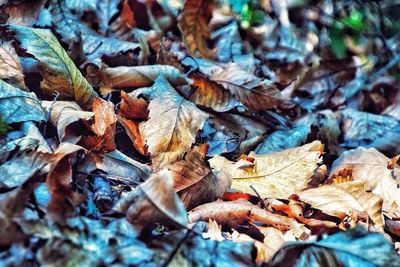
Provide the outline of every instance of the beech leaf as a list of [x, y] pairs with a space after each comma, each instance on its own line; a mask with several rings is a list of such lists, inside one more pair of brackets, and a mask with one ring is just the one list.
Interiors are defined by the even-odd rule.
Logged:
[[186, 100], [181, 96], [174, 89], [163, 76], [159, 76], [152, 87], [135, 90], [129, 94], [133, 97], [143, 96], [150, 99], [149, 108], [149, 119], [139, 124], [140, 134], [145, 141], [152, 160], [154, 168], [158, 169], [181, 158], [183, 153], [187, 151], [195, 140], [196, 135], [199, 129], [201, 129], [205, 121], [208, 117], [206, 113], [200, 110], [192, 103]]
[[24, 80], [23, 70], [20, 61], [16, 52], [14, 48], [10, 42], [3, 42], [0, 46], [0, 78], [13, 85], [22, 89], [22, 90], [26, 90], [26, 86]]
[[209, 160], [211, 167], [215, 170], [225, 170], [233, 176], [232, 188], [250, 194], [254, 194], [254, 191], [249, 186], [253, 186], [262, 198], [287, 198], [291, 195], [306, 188], [308, 183], [312, 180], [314, 173], [318, 166], [322, 162], [321, 155], [323, 150], [323, 146], [319, 140], [299, 147], [265, 155], [255, 155], [249, 156], [249, 160], [245, 159], [241, 159], [237, 162], [232, 162], [221, 156], [216, 156]]
[[97, 95], [91, 86], [83, 76], [55, 37], [50, 30], [33, 28], [20, 26], [8, 26], [10, 30], [15, 33], [14, 38], [20, 42], [20, 45], [36, 58], [40, 63], [40, 72], [43, 78], [41, 85], [42, 91], [49, 96], [56, 92], [60, 93], [60, 99], [73, 99], [81, 105], [89, 105], [93, 97]]

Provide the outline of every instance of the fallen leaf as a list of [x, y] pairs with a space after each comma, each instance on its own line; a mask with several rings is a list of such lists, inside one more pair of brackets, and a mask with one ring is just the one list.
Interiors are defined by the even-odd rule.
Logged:
[[135, 190], [125, 197], [120, 200], [113, 209], [118, 212], [126, 215], [128, 221], [140, 229], [154, 223], [161, 223], [181, 227], [186, 227], [187, 223], [187, 213], [183, 203], [173, 189], [173, 180], [170, 173], [166, 170], [162, 170], [156, 173], [155, 173], [145, 182], [138, 186]]
[[363, 183], [359, 181], [330, 185], [323, 185], [317, 188], [310, 189], [297, 193], [301, 201], [303, 201], [309, 204], [314, 208], [318, 209], [328, 214], [342, 218], [354, 210], [367, 213], [374, 224], [375, 229], [383, 232], [384, 220], [382, 213], [382, 198], [374, 194], [366, 192], [364, 188]]
[[178, 19], [178, 24], [183, 36], [184, 41], [186, 47], [193, 56], [195, 57], [197, 50], [201, 56], [208, 59], [213, 59], [213, 53], [208, 49], [207, 42], [210, 38], [210, 30], [208, 24], [211, 19], [214, 6], [214, 0], [187, 0], [184, 5], [182, 12]]
[[[184, 152], [188, 150], [194, 141], [198, 130], [201, 129], [204, 123], [207, 118], [207, 114], [200, 110], [192, 103], [186, 100], [181, 96], [174, 89], [163, 76], [159, 76], [152, 87], [139, 89], [132, 92], [129, 96], [136, 97], [143, 96], [149, 98], [149, 119], [139, 124], [140, 133], [147, 146], [155, 169], [159, 169], [164, 166], [181, 158]], [[153, 127], [157, 124], [157, 128]]]
[[48, 206], [48, 214], [54, 219], [58, 221], [62, 221], [74, 214], [75, 208], [78, 204], [82, 203], [85, 198], [84, 195], [75, 191], [73, 187], [72, 166], [75, 154], [80, 151], [85, 150], [81, 147], [73, 144], [66, 143], [62, 143], [55, 152], [56, 158], [51, 164], [49, 172], [46, 179], [47, 188], [51, 196], [50, 202]]
[[30, 3], [22, 2], [15, 1], [17, 2], [12, 5], [4, 8], [9, 16], [8, 21], [7, 19], [7, 24], [13, 25], [28, 26], [33, 26], [36, 22], [39, 16], [41, 9], [45, 3], [45, 0], [41, 0]]
[[232, 181], [232, 177], [223, 171], [217, 174], [214, 174], [205, 159], [205, 152], [207, 151], [202, 152], [200, 147], [195, 147], [195, 148], [186, 153], [185, 159], [176, 162], [168, 166], [167, 169], [171, 171], [174, 182], [174, 188], [184, 203], [187, 209], [190, 210], [195, 207], [202, 204], [213, 201], [221, 197], [226, 190], [230, 187]]
[[222, 71], [216, 72], [210, 77], [211, 80], [221, 85], [228, 90], [249, 109], [254, 111], [263, 110], [276, 107], [281, 101], [280, 91], [273, 85], [267, 83], [250, 72], [243, 69], [236, 63], [229, 63]]
[[84, 120], [88, 122], [94, 117], [95, 113], [87, 111], [83, 111], [76, 102], [72, 101], [43, 101], [43, 105], [46, 109], [49, 114], [49, 119], [52, 125], [53, 125], [57, 128], [58, 138], [60, 142], [66, 142], [76, 144], [82, 137], [82, 133], [81, 131], [83, 127], [87, 132], [87, 129], [83, 123]]
[[329, 176], [329, 179], [333, 179], [341, 171], [345, 169], [351, 171], [351, 176], [352, 180], [362, 182], [366, 190], [370, 191], [374, 194], [383, 198], [383, 211], [391, 213], [399, 214], [400, 210], [400, 197], [397, 178], [399, 175], [400, 167], [397, 165], [390, 167], [391, 160], [374, 148], [367, 148], [360, 147], [356, 149], [343, 152], [341, 156], [333, 163]]
[[133, 66], [109, 67], [103, 66], [96, 75], [100, 82], [103, 87], [112, 88], [123, 88], [140, 87], [149, 86], [153, 85], [155, 81], [159, 75], [164, 75], [167, 80], [173, 85], [182, 85], [187, 84], [187, 80], [185, 76], [180, 73], [179, 70], [173, 67], [164, 65], [149, 65], [147, 66]]
[[[115, 57], [123, 53], [136, 50], [139, 46], [137, 43], [129, 42], [109, 37], [104, 37], [88, 27], [85, 23], [81, 22], [65, 5], [64, 1], [52, 1], [49, 8], [52, 19], [52, 24], [58, 33], [62, 36], [62, 40], [69, 44], [70, 44], [76, 40], [76, 32], [81, 32], [83, 46], [83, 50], [87, 57], [85, 64], [92, 63], [99, 67], [101, 66], [102, 62], [101, 58], [104, 56]], [[114, 6], [118, 5], [117, 1], [111, 1], [105, 0], [98, 3], [98, 6], [102, 7], [100, 13], [104, 11], [109, 19], [113, 16]], [[101, 26], [108, 26], [109, 20], [102, 19], [100, 20]]]
[[123, 91], [121, 91], [121, 95], [122, 103], [120, 104], [119, 111], [125, 118], [132, 119], [140, 119], [145, 120], [148, 118], [149, 114], [148, 108], [148, 104], [144, 99], [140, 98], [134, 98], [132, 97], [128, 94]]
[[0, 46], [0, 78], [12, 85], [18, 87], [23, 90], [26, 90], [26, 87], [24, 79], [23, 70], [20, 61], [16, 52], [14, 48], [10, 42], [3, 42]]
[[232, 188], [247, 193], [253, 194], [254, 192], [249, 186], [253, 186], [261, 196], [263, 198], [288, 198], [290, 195], [306, 188], [309, 182], [311, 181], [318, 166], [322, 161], [321, 156], [323, 149], [323, 145], [318, 141], [313, 142], [299, 147], [265, 155], [255, 155], [251, 156], [254, 160], [251, 162], [245, 159], [241, 159], [235, 163], [230, 161], [225, 158], [218, 155], [209, 160], [211, 167], [215, 170], [225, 170], [233, 176]]
[[392, 244], [384, 238], [384, 236], [378, 233], [371, 233], [360, 226], [345, 232], [341, 232], [327, 237], [319, 241], [295, 242], [286, 245], [280, 250], [275, 255], [269, 263], [272, 266], [281, 266], [283, 265], [304, 267], [312, 265], [319, 266], [337, 266], [341, 265], [348, 266], [396, 266], [400, 264], [400, 258], [394, 249]]
[[6, 123], [11, 124], [11, 123], [20, 122], [32, 121], [39, 122], [46, 120], [45, 112], [39, 100], [34, 93], [30, 93], [26, 92], [7, 83], [0, 79], [0, 113], [4, 119]]
[[18, 26], [7, 26], [15, 34], [14, 38], [20, 42], [20, 46], [25, 49], [37, 59], [40, 61], [40, 73], [43, 78], [41, 85], [42, 92], [50, 96], [57, 91], [60, 95], [60, 99], [74, 99], [81, 105], [90, 105], [90, 103], [97, 94], [83, 76], [74, 64], [51, 31], [49, 30]]
[[237, 200], [228, 202], [218, 201], [204, 204], [195, 208], [188, 213], [189, 223], [193, 223], [199, 221], [207, 221], [211, 219], [215, 221], [219, 224], [227, 225], [234, 228], [238, 225], [249, 221], [252, 222], [257, 222], [273, 226], [282, 231], [288, 230], [294, 225], [298, 224], [295, 220], [284, 216], [272, 213], [264, 209], [258, 207], [245, 200]]
[[225, 89], [220, 85], [212, 81], [208, 78], [200, 74], [192, 74], [188, 77], [194, 81], [191, 87], [186, 87], [191, 90], [185, 90], [185, 94], [189, 100], [193, 102], [197, 105], [206, 107], [218, 112], [225, 112], [233, 109], [237, 107], [242, 107], [241, 103], [234, 98], [229, 91]]
[[90, 127], [93, 132], [96, 136], [85, 136], [81, 141], [84, 146], [88, 149], [96, 151], [103, 151], [108, 152], [116, 149], [115, 139], [115, 135], [117, 118], [114, 112], [114, 106], [112, 102], [106, 101], [96, 96], [93, 101], [92, 108], [92, 112], [94, 112], [94, 122]]
[[55, 159], [51, 153], [43, 152], [36, 149], [39, 145], [39, 140], [30, 137], [26, 137], [9, 142], [0, 148], [0, 188], [11, 188], [22, 185], [26, 181], [34, 174], [39, 175], [46, 174], [49, 170], [50, 163]]

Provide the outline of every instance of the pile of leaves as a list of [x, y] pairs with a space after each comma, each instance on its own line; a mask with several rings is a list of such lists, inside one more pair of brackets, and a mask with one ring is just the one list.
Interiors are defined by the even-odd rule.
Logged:
[[394, 1], [263, 1], [243, 0], [237, 1], [189, 0], [185, 1], [97, 0], [2, 0], [0, 7], [0, 266], [17, 266], [236, 266], [399, 266], [400, 216], [400, 154], [399, 29], [398, 4]]

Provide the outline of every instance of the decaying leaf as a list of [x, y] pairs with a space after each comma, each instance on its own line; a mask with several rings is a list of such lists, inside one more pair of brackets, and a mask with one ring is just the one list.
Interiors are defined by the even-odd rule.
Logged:
[[40, 175], [46, 174], [49, 170], [49, 166], [55, 158], [52, 154], [45, 152], [35, 150], [39, 146], [39, 142], [37, 139], [29, 138], [22, 138], [8, 143], [0, 148], [1, 155], [0, 160], [0, 188], [11, 188], [19, 186], [29, 179], [33, 174]]
[[232, 188], [248, 193], [253, 194], [254, 192], [250, 187], [252, 185], [263, 198], [288, 198], [290, 195], [306, 188], [308, 183], [312, 180], [314, 173], [318, 166], [322, 162], [321, 155], [324, 146], [318, 141], [313, 142], [299, 147], [265, 155], [256, 155], [248, 156], [247, 159], [240, 159], [237, 163], [232, 162], [221, 156], [215, 156], [209, 161], [211, 166], [214, 170], [225, 170], [233, 176]]
[[138, 87], [151, 86], [159, 75], [163, 75], [172, 85], [182, 85], [187, 84], [187, 80], [184, 75], [181, 74], [178, 69], [170, 66], [162, 65], [151, 65], [147, 66], [133, 66], [109, 67], [103, 66], [96, 75], [100, 82], [103, 87], [110, 88], [127, 88]]
[[50, 121], [57, 129], [58, 137], [60, 142], [77, 143], [82, 137], [80, 133], [82, 128], [86, 128], [82, 121], [90, 121], [94, 117], [95, 113], [87, 111], [83, 111], [76, 102], [70, 101], [43, 101], [43, 105], [46, 109], [49, 114]]
[[41, 105], [39, 100], [34, 93], [30, 93], [26, 92], [7, 83], [0, 79], [0, 113], [7, 124], [8, 123], [22, 122], [29, 121], [33, 121], [38, 122], [46, 120], [44, 109]]
[[273, 258], [269, 264], [272, 266], [277, 266], [286, 265], [304, 267], [312, 265], [319, 266], [336, 266], [341, 265], [348, 266], [352, 265], [369, 266], [396, 266], [400, 264], [400, 259], [390, 243], [385, 239], [383, 235], [376, 233], [371, 233], [360, 226], [356, 228], [345, 232], [341, 232], [327, 237], [318, 242], [314, 241], [306, 242], [296, 242], [285, 245]]
[[284, 216], [272, 213], [264, 209], [258, 207], [245, 200], [236, 200], [227, 202], [219, 201], [208, 203], [197, 207], [188, 213], [189, 223], [193, 223], [199, 221], [207, 221], [211, 219], [215, 221], [219, 224], [222, 224], [234, 227], [247, 221], [253, 222], [257, 222], [273, 226], [282, 231], [285, 231], [298, 224], [295, 220]]
[[133, 91], [130, 95], [134, 97], [144, 96], [150, 99], [149, 108], [149, 119], [139, 124], [140, 134], [145, 141], [152, 160], [154, 168], [158, 169], [182, 157], [183, 153], [187, 151], [195, 140], [195, 137], [199, 129], [201, 129], [204, 123], [207, 118], [207, 114], [200, 110], [192, 103], [186, 100], [181, 96], [174, 89], [163, 76], [159, 76], [152, 87], [148, 88], [144, 88]]
[[210, 30], [208, 24], [212, 16], [212, 12], [214, 7], [214, 0], [187, 0], [184, 5], [183, 10], [179, 18], [179, 26], [181, 31], [184, 38], [185, 44], [190, 53], [195, 56], [197, 51], [199, 52], [201, 56], [205, 58], [212, 59], [214, 54], [209, 49], [207, 45], [207, 40], [210, 39]]
[[83, 202], [84, 198], [84, 195], [74, 190], [72, 183], [72, 164], [75, 159], [74, 154], [84, 149], [79, 146], [67, 143], [62, 143], [55, 152], [56, 158], [51, 164], [49, 172], [46, 179], [47, 188], [51, 196], [51, 200], [48, 206], [49, 215], [58, 220], [62, 220], [73, 215], [75, 210], [75, 206]]
[[[85, 23], [81, 22], [65, 5], [65, 1], [52, 1], [49, 8], [52, 18], [52, 24], [56, 29], [57, 32], [62, 36], [62, 40], [69, 44], [76, 41], [76, 33], [80, 31], [82, 38], [83, 46], [83, 50], [87, 57], [86, 63], [92, 63], [99, 67], [100, 67], [102, 63], [101, 58], [106, 55], [107, 56], [113, 57], [129, 51], [133, 51], [140, 46], [136, 43], [123, 41], [115, 38], [108, 37], [104, 37], [88, 27]], [[102, 11], [106, 13], [107, 19], [101, 18], [101, 26], [108, 26], [109, 21], [115, 13], [112, 13], [115, 11], [116, 5], [118, 5], [117, 1], [111, 1], [106, 0], [102, 1], [99, 1], [98, 6], [101, 6]]]
[[196, 147], [187, 153], [184, 160], [177, 161], [167, 167], [169, 171], [171, 171], [174, 182], [174, 188], [181, 198], [188, 210], [189, 210], [201, 204], [213, 201], [221, 197], [224, 192], [230, 187], [232, 179], [230, 175], [222, 171], [215, 175], [205, 160], [205, 155], [206, 151], [201, 151], [205, 145], [201, 147]]
[[366, 192], [362, 183], [362, 182], [357, 181], [332, 185], [323, 185], [317, 188], [310, 189], [297, 193], [300, 199], [301, 200], [309, 204], [314, 208], [319, 209], [328, 214], [344, 218], [344, 216], [349, 214], [354, 210], [359, 212], [363, 212], [368, 214], [374, 224], [375, 228], [380, 231], [383, 231], [384, 223], [382, 212], [382, 198], [374, 194]]
[[0, 78], [13, 85], [20, 88], [20, 89], [25, 90], [26, 86], [24, 80], [23, 70], [17, 54], [10, 42], [3, 42], [0, 46]]
[[18, 26], [8, 26], [11, 31], [15, 34], [14, 37], [27, 52], [33, 55], [40, 63], [40, 73], [43, 78], [41, 85], [42, 92], [50, 96], [57, 91], [60, 95], [60, 99], [74, 99], [81, 105], [90, 105], [93, 97], [97, 94], [86, 80], [62, 47], [55, 36], [49, 30]]
[[241, 103], [235, 98], [231, 94], [228, 90], [225, 89], [220, 85], [212, 81], [205, 76], [198, 74], [192, 74], [189, 76], [193, 81], [192, 87], [187, 87], [189, 90], [185, 90], [184, 94], [188, 96], [188, 100], [192, 101], [197, 105], [206, 107], [218, 112], [223, 112], [231, 110], [236, 107], [242, 107]]
[[281, 102], [280, 91], [273, 85], [267, 83], [250, 72], [245, 70], [235, 63], [230, 63], [221, 71], [214, 73], [210, 79], [215, 82], [221, 85], [229, 91], [250, 110], [262, 110], [275, 107]]
[[173, 180], [170, 173], [164, 169], [152, 175], [146, 182], [145, 182], [138, 186], [135, 190], [125, 197], [121, 199], [113, 209], [120, 213], [126, 214], [127, 219], [133, 224], [139, 227], [139, 229], [150, 225], [148, 224], [161, 223], [181, 227], [185, 227], [187, 224], [187, 217], [186, 210], [183, 203], [173, 189]]
[[91, 129], [96, 136], [85, 136], [82, 140], [82, 144], [87, 148], [96, 151], [104, 151], [108, 152], [116, 149], [116, 145], [114, 140], [115, 136], [117, 118], [114, 112], [114, 106], [112, 102], [105, 101], [98, 97], [93, 99], [92, 110], [94, 113], [94, 122], [91, 126]]
[[351, 179], [353, 180], [362, 182], [366, 190], [373, 191], [371, 192], [383, 198], [383, 211], [396, 214], [399, 214], [400, 210], [400, 197], [397, 178], [399, 174], [400, 167], [396, 164], [391, 166], [391, 160], [374, 148], [367, 148], [360, 147], [356, 149], [344, 152], [333, 164], [330, 172], [329, 179], [332, 179], [339, 175], [341, 170], [347, 170], [351, 171]]

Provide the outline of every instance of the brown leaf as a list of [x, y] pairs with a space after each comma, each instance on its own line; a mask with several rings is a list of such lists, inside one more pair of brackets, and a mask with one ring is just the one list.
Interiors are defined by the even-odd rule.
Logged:
[[0, 46], [0, 78], [13, 85], [23, 90], [26, 90], [26, 86], [24, 80], [23, 70], [21, 65], [17, 54], [10, 42], [3, 42]]
[[92, 105], [92, 110], [94, 113], [94, 124], [91, 125], [91, 129], [95, 134], [95, 136], [85, 136], [82, 140], [82, 142], [86, 148], [96, 151], [106, 151], [108, 152], [116, 149], [115, 138], [116, 124], [117, 118], [114, 112], [114, 106], [112, 102], [103, 100], [103, 99], [96, 97], [95, 98]]
[[218, 112], [223, 112], [228, 111], [242, 105], [232, 96], [230, 92], [226, 90], [220, 85], [212, 81], [208, 78], [200, 74], [192, 74], [188, 77], [194, 81], [190, 90], [186, 90], [186, 95], [188, 95], [188, 99], [198, 105], [210, 108]]
[[228, 90], [240, 101], [248, 108], [251, 110], [262, 110], [276, 107], [281, 101], [280, 91], [275, 86], [267, 84], [267, 83], [253, 74], [243, 69], [237, 63], [230, 63], [222, 70], [214, 73], [210, 78], [213, 81], [221, 85]]
[[46, 179], [47, 188], [51, 196], [51, 200], [48, 206], [49, 215], [53, 217], [56, 220], [62, 220], [73, 215], [75, 210], [75, 207], [83, 201], [85, 197], [74, 190], [72, 184], [72, 164], [76, 153], [83, 150], [83, 148], [79, 146], [63, 142], [55, 152], [57, 159], [51, 164], [49, 172]]
[[107, 25], [108, 27], [106, 34], [106, 36], [110, 36], [117, 37], [122, 40], [131, 41], [133, 41], [134, 35], [133, 27], [134, 28], [136, 26], [134, 13], [129, 4], [129, 0], [124, 0], [122, 3], [121, 11], [119, 15], [116, 20], [115, 20], [109, 25]]
[[199, 221], [207, 221], [211, 219], [215, 221], [219, 224], [227, 225], [233, 228], [240, 224], [248, 222], [257, 222], [273, 226], [282, 231], [285, 231], [298, 224], [295, 220], [284, 216], [272, 213], [266, 210], [254, 205], [247, 201], [241, 200], [226, 202], [218, 201], [205, 204], [195, 208], [188, 213], [189, 219], [189, 223], [193, 223]]
[[155, 173], [145, 182], [138, 186], [135, 190], [125, 197], [121, 199], [113, 209], [120, 213], [126, 214], [128, 221], [139, 228], [150, 226], [155, 223], [162, 223], [168, 225], [183, 227], [186, 227], [187, 223], [187, 214], [184, 205], [175, 192], [173, 188], [173, 180], [171, 176], [171, 173], [166, 170], [162, 170], [156, 173]]
[[146, 120], [148, 117], [149, 113], [148, 108], [148, 104], [144, 99], [140, 98], [134, 98], [130, 96], [130, 95], [123, 91], [121, 91], [121, 96], [122, 102], [120, 106], [119, 112], [126, 118], [131, 119], [137, 119]]
[[50, 115], [50, 121], [57, 129], [58, 137], [60, 142], [65, 142], [72, 143], [76, 144], [81, 138], [82, 131], [81, 130], [83, 127], [86, 131], [86, 128], [83, 123], [83, 121], [89, 122], [95, 114], [95, 112], [83, 111], [76, 102], [72, 101], [43, 101], [42, 104]]
[[347, 173], [351, 172], [351, 178], [355, 181], [359, 181], [363, 183], [365, 190], [372, 191], [372, 193], [383, 198], [383, 211], [396, 214], [396, 216], [400, 216], [400, 196], [398, 187], [399, 183], [398, 179], [400, 172], [400, 165], [391, 166], [391, 160], [374, 148], [367, 149], [362, 147], [356, 149], [344, 152], [333, 164], [330, 173], [329, 179], [335, 178], [339, 173], [345, 169]]
[[39, 16], [41, 9], [46, 1], [44, 0], [38, 0], [40, 1], [26, 2], [21, 2], [15, 5], [5, 7], [5, 9], [9, 17], [7, 21], [7, 24], [14, 25], [27, 26], [31, 26], [36, 23], [37, 20]]
[[195, 56], [197, 51], [199, 52], [202, 57], [209, 59], [213, 59], [213, 52], [209, 50], [207, 46], [207, 42], [210, 38], [210, 30], [208, 24], [211, 19], [214, 6], [214, 0], [187, 0], [184, 5], [182, 12], [177, 20], [179, 20], [178, 24], [183, 36], [186, 48], [187, 48], [191, 55]]
[[150, 99], [149, 109], [150, 111], [148, 120], [139, 124], [140, 134], [145, 141], [152, 160], [154, 168], [158, 169], [181, 158], [184, 152], [188, 150], [194, 142], [197, 133], [202, 127], [207, 118], [207, 114], [200, 110], [192, 103], [186, 100], [181, 96], [174, 89], [163, 76], [159, 76], [152, 87], [139, 89], [132, 92], [129, 96], [136, 97], [143, 96]]
[[131, 140], [136, 150], [140, 153], [145, 156], [148, 155], [147, 146], [143, 140], [142, 136], [140, 134], [139, 125], [135, 121], [128, 119], [121, 115], [119, 115], [118, 118], [119, 121], [125, 129], [125, 130], [127, 134]]
[[123, 88], [138, 87], [151, 86], [159, 75], [164, 75], [169, 82], [173, 85], [182, 85], [187, 84], [186, 77], [179, 72], [176, 68], [170, 66], [162, 65], [148, 65], [146, 66], [128, 66], [112, 67], [102, 66], [99, 71], [95, 74], [99, 81], [103, 87], [112, 88]]
[[218, 198], [222, 197], [223, 193], [230, 187], [233, 178], [225, 172], [221, 172], [217, 174], [214, 174], [205, 160], [205, 155], [201, 152], [199, 147], [196, 147], [188, 152], [184, 159], [176, 162], [168, 166], [168, 170], [172, 172], [172, 176], [174, 180], [174, 188], [181, 198], [188, 210], [202, 204], [216, 200]]

